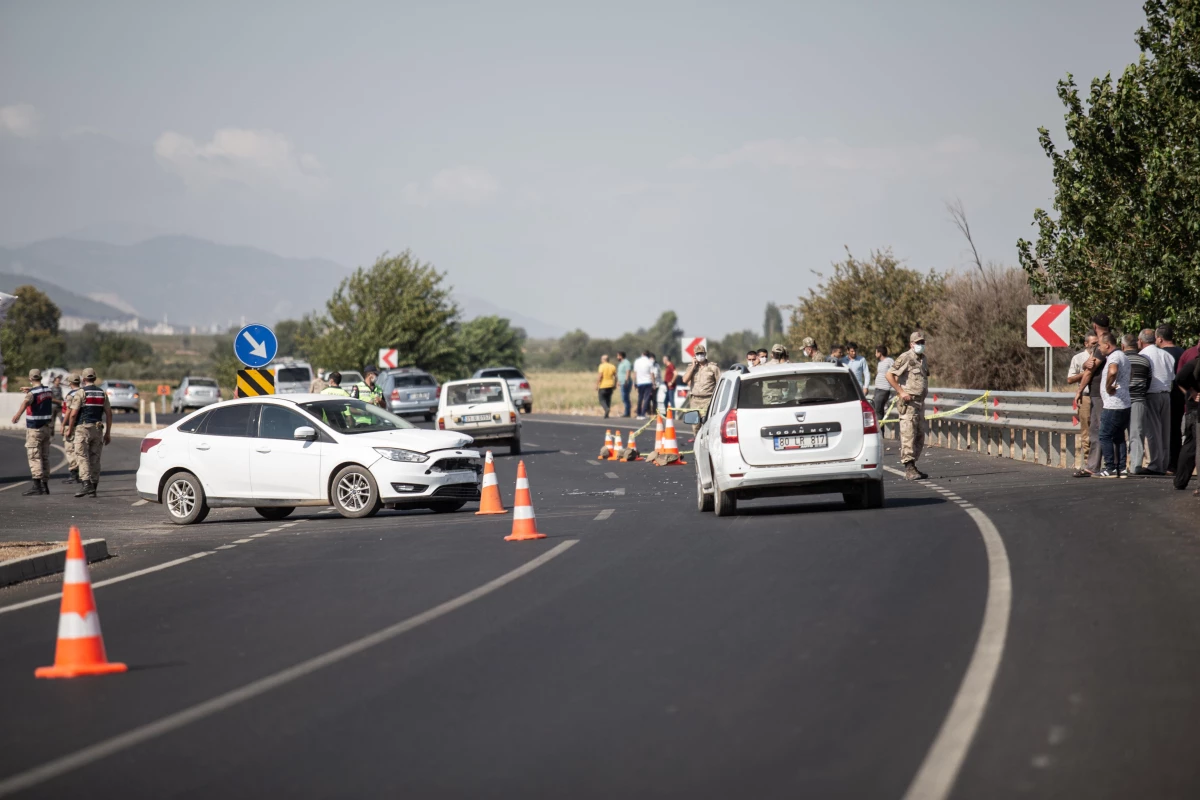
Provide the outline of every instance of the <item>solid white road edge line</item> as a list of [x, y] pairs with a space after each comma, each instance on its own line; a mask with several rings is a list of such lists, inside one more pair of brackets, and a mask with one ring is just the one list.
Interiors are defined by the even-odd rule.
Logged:
[[0, 797], [18, 792], [176, 730], [292, 682], [383, 643], [462, 607], [495, 591], [529, 573], [570, 549], [579, 540], [567, 540], [534, 559], [468, 592], [386, 628], [229, 692], [77, 751], [0, 781]]
[[0, 488], [0, 492], [6, 491], [23, 485], [30, 482], [27, 480], [23, 480], [13, 483], [9, 484]]
[[[984, 543], [988, 562], [988, 589], [983, 618], [975, 649], [949, 712], [922, 764], [904, 796], [904, 800], [943, 800], [949, 795], [983, 717], [1002, 658], [1011, 610], [1012, 594], [1010, 565], [1004, 544], [997, 528], [984, 512], [974, 507], [964, 507], [977, 526]], [[898, 476], [904, 473], [891, 467], [884, 468]]]
[[[50, 470], [50, 474], [58, 472], [69, 463], [65, 449], [61, 445], [51, 444], [50, 446], [63, 454], [63, 459]], [[24, 480], [7, 485], [0, 488], [0, 492], [6, 491], [23, 485], [29, 482], [28, 480]]]
[[[155, 572], [192, 561], [213, 554], [213, 551], [204, 551], [147, 568], [93, 583], [91, 588], [96, 589]], [[56, 600], [61, 597], [61, 592], [54, 594], [18, 603], [0, 608], [0, 614]]]

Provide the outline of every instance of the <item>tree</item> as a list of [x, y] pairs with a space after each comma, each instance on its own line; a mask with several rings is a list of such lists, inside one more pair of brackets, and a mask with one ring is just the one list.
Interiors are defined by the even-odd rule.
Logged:
[[804, 337], [813, 337], [827, 354], [829, 345], [834, 342], [857, 341], [865, 352], [882, 343], [893, 353], [908, 349], [909, 334], [915, 329], [922, 328], [930, 332], [936, 327], [933, 317], [937, 302], [942, 293], [945, 277], [937, 272], [926, 273], [902, 266], [889, 249], [872, 251], [868, 260], [855, 259], [848, 249], [846, 260], [833, 263], [833, 275], [799, 299], [792, 312], [788, 336], [791, 352], [798, 354]]
[[1039, 232], [1036, 246], [1023, 239], [1016, 243], [1021, 263], [1037, 295], [1056, 294], [1075, 305], [1077, 330], [1095, 313], [1107, 313], [1117, 328], [1132, 331], [1170, 320], [1185, 341], [1200, 335], [1200, 180], [1200, 22], [1200, 4], [1193, 0], [1151, 0], [1145, 3], [1146, 25], [1135, 36], [1143, 55], [1114, 82], [1110, 75], [1092, 81], [1086, 105], [1071, 74], [1058, 83], [1058, 95], [1065, 107], [1066, 133], [1071, 146], [1060, 153], [1045, 128], [1039, 128], [1040, 144], [1053, 165], [1055, 216], [1039, 208], [1033, 214]]
[[15, 288], [13, 293], [18, 298], [7, 311], [6, 319], [0, 327], [0, 348], [7, 371], [17, 377], [25, 374], [31, 369], [62, 365], [66, 349], [64, 340], [59, 331], [60, 309], [42, 292], [29, 284]]
[[762, 338], [766, 342], [768, 347], [777, 342], [781, 341], [783, 334], [783, 317], [780, 309], [774, 302], [767, 302], [764, 313], [763, 332]]
[[455, 351], [458, 310], [451, 298], [451, 289], [443, 285], [444, 275], [413, 257], [409, 250], [393, 257], [381, 256], [370, 269], [361, 267], [343, 281], [327, 303], [325, 315], [314, 321], [313, 357], [325, 368], [357, 368], [375, 361], [380, 348], [393, 347], [398, 349], [401, 362], [417, 366], [443, 378], [454, 376], [457, 364]]
[[314, 315], [307, 314], [299, 320], [282, 320], [276, 324], [274, 330], [278, 343], [278, 354], [280, 358], [310, 359], [318, 336]]
[[509, 320], [495, 316], [476, 317], [460, 326], [458, 337], [458, 353], [462, 370], [469, 375], [479, 368], [499, 365], [520, 367], [524, 364], [523, 351], [525, 335], [523, 330], [512, 327]]

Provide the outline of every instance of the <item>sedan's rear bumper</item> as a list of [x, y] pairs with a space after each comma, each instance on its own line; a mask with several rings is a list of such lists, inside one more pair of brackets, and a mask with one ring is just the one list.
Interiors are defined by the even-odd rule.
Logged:
[[393, 413], [398, 415], [435, 414], [438, 407], [438, 402], [436, 399], [431, 401], [389, 401], [389, 410]]

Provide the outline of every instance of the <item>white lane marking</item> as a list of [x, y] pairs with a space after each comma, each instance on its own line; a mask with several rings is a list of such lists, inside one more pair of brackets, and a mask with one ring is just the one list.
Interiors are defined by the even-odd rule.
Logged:
[[219, 546], [214, 549], [219, 550], [223, 550], [232, 549], [237, 546], [233, 544], [228, 544], [226, 545]]
[[582, 422], [559, 420], [540, 419], [525, 417], [522, 422], [537, 422], [549, 424], [554, 424], [578, 426], [612, 428], [613, 424], [610, 422], [606, 423], [602, 422]]
[[594, 466], [599, 466], [601, 462], [594, 460], [590, 460], [590, 458], [587, 462], [587, 463]]
[[144, 499], [140, 499], [131, 504], [132, 507], [139, 507], [148, 504], [149, 501]]
[[619, 477], [617, 473], [611, 472], [606, 472], [605, 474], [607, 478], [614, 479], [618, 479]]
[[0, 492], [7, 491], [11, 489], [16, 488], [30, 482], [26, 480], [22, 480], [24, 481], [19, 481], [0, 488]]
[[262, 533], [254, 534], [251, 535], [251, 538], [259, 538], [268, 536], [268, 535], [272, 532], [270, 531]]
[[602, 521], [608, 519], [615, 511], [615, 509], [604, 509], [598, 513], [598, 514], [594, 519], [594, 521]]
[[234, 540], [233, 544], [242, 544], [251, 543], [253, 540], [249, 538], [244, 539]]
[[58, 450], [63, 456], [61, 461], [51, 469], [51, 473], [58, 472], [69, 463], [69, 459], [63, 446], [55, 444], [51, 444], [51, 448]]
[[[977, 526], [985, 547], [988, 565], [988, 588], [982, 623], [974, 651], [948, 714], [925, 758], [904, 796], [904, 800], [944, 800], [950, 793], [983, 717], [1003, 655], [1012, 602], [1011, 574], [1008, 556], [998, 529], [983, 511], [974, 507], [964, 507]], [[890, 467], [884, 467], [890, 472], [903, 476], [902, 472]]]
[[614, 490], [613, 494], [617, 496], [624, 496], [626, 491], [625, 488], [619, 488]]
[[[96, 589], [155, 572], [182, 564], [213, 554], [211, 551], [204, 551], [157, 565], [132, 572], [101, 581], [92, 584], [92, 588]], [[55, 594], [30, 600], [0, 608], [0, 614], [55, 600], [61, 597], [61, 592]]]
[[292, 521], [294, 522], [283, 523], [278, 527], [285, 528], [295, 526], [300, 521]]
[[280, 532], [284, 529], [283, 528], [282, 526], [274, 528], [270, 529], [269, 529], [265, 532], [268, 533]]
[[409, 618], [320, 655], [188, 708], [43, 764], [0, 781], [0, 797], [18, 792], [182, 728], [190, 724], [235, 706], [351, 657], [465, 606], [495, 591], [542, 566], [577, 544], [579, 540], [566, 540], [534, 559], [472, 590]]

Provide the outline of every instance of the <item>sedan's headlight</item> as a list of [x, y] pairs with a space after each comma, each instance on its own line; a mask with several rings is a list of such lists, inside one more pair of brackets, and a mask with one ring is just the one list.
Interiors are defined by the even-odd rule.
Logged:
[[376, 447], [375, 450], [379, 455], [390, 460], [399, 462], [418, 463], [428, 461], [429, 455], [403, 449]]

